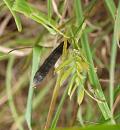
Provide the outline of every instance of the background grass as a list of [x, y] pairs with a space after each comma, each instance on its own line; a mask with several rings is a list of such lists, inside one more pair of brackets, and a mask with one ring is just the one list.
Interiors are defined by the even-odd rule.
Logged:
[[[119, 59], [120, 51], [119, 53], [120, 19], [120, 2], [117, 0], [100, 0], [102, 1], [94, 0], [90, 1], [82, 0], [60, 0], [56, 1], [54, 0], [42, 1], [9, 0], [0, 0], [0, 69], [0, 105], [1, 109], [0, 114], [0, 130], [5, 129], [17, 130], [18, 129], [22, 130], [27, 129], [47, 129], [49, 128], [54, 129], [57, 127], [72, 127], [76, 126], [79, 127], [97, 124], [119, 124], [120, 120], [120, 113], [119, 109], [120, 103], [119, 101], [120, 97], [120, 82], [119, 78], [120, 64]], [[33, 83], [33, 78], [37, 70], [38, 66], [42, 64], [46, 58], [57, 45], [57, 40], [60, 36], [64, 43], [64, 52], [60, 61], [56, 66], [60, 65], [56, 70], [52, 69], [42, 83], [34, 88]], [[85, 63], [89, 65], [89, 70], [85, 69], [85, 64], [80, 68], [82, 61], [79, 59], [84, 57], [86, 59]], [[71, 44], [70, 51], [65, 50], [66, 43], [67, 39]], [[17, 48], [9, 54], [7, 53], [15, 48]], [[77, 57], [73, 60], [72, 54]], [[79, 73], [80, 75], [85, 78], [79, 78]], [[23, 49], [18, 49], [22, 47]], [[78, 53], [75, 52], [76, 49]]]

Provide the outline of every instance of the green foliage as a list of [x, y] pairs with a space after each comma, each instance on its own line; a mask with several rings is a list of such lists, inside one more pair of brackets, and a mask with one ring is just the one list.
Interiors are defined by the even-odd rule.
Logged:
[[14, 62], [14, 58], [12, 55], [9, 59], [7, 70], [6, 77], [7, 75], [6, 82], [6, 91], [7, 93], [9, 106], [11, 110], [14, 120], [19, 127], [19, 130], [23, 130], [23, 128], [21, 124], [19, 123], [21, 122], [17, 122], [18, 116], [18, 115], [14, 102], [11, 89], [12, 85], [12, 69]]
[[[74, 5], [74, 9], [71, 11], [74, 18], [66, 18], [66, 21], [63, 22], [64, 17], [70, 10], [66, 13], [64, 10], [66, 1], [58, 7], [58, 12], [60, 7], [64, 13], [60, 15], [62, 15], [63, 19], [60, 19], [58, 16], [54, 15], [55, 18], [52, 17], [54, 12], [52, 2], [52, 0], [47, 0], [47, 15], [41, 11], [35, 6], [31, 4], [25, 0], [15, 0], [14, 2], [11, 0], [3, 0], [7, 8], [9, 9], [13, 16], [18, 29], [18, 31], [22, 31], [21, 21], [18, 15], [19, 12], [26, 17], [42, 25], [47, 31], [41, 31], [39, 38], [34, 42], [35, 38], [28, 39], [24, 38], [17, 38], [9, 42], [11, 46], [15, 45], [15, 48], [18, 44], [23, 45], [29, 44], [31, 45], [35, 45], [39, 44], [40, 40], [47, 39], [46, 41], [49, 42], [49, 38], [47, 36], [59, 37], [63, 37], [61, 38], [64, 39], [64, 45], [63, 52], [60, 65], [54, 70], [58, 74], [49, 111], [46, 123], [51, 129], [55, 129], [59, 120], [66, 97], [69, 95], [70, 100], [75, 99], [80, 109], [83, 100], [86, 94], [94, 100], [96, 101], [100, 109], [101, 113], [103, 119], [99, 119], [99, 115], [94, 119], [99, 121], [103, 120], [103, 124], [104, 123], [116, 124], [116, 119], [113, 112], [113, 106], [115, 101], [119, 95], [120, 91], [120, 84], [116, 84], [117, 88], [114, 89], [115, 73], [116, 62], [117, 48], [119, 46], [120, 30], [120, 2], [119, 0], [117, 9], [114, 0], [105, 0], [106, 10], [111, 16], [112, 20], [108, 17], [108, 21], [106, 23], [98, 22], [100, 21], [95, 22], [94, 21], [95, 25], [89, 25], [89, 20], [92, 11], [98, 2], [97, 0], [93, 0], [86, 6], [82, 6], [83, 2], [81, 0], [77, 0], [73, 1]], [[102, 61], [96, 56], [94, 51], [101, 42], [102, 44], [102, 38], [110, 34], [113, 27], [114, 31], [112, 39], [112, 45], [110, 61], [110, 71], [109, 69], [109, 65], [105, 68], [109, 73], [109, 101], [109, 105], [106, 100], [104, 91], [102, 89], [102, 84], [100, 83], [100, 79], [97, 72], [96, 72], [94, 63], [98, 63], [102, 64]], [[38, 67], [41, 53], [41, 47], [35, 46], [34, 48], [33, 46], [31, 76], [30, 82], [27, 102], [27, 106], [25, 116], [29, 129], [32, 130], [32, 111], [37, 107], [40, 102], [44, 100], [45, 95], [50, 91], [50, 85], [48, 85], [33, 99], [34, 90], [33, 79]], [[8, 59], [8, 64], [6, 76], [6, 92], [8, 97], [8, 101], [13, 117], [14, 121], [19, 129], [22, 130], [24, 129], [22, 124], [24, 120], [24, 116], [23, 115], [19, 117], [14, 103], [14, 99], [13, 94], [19, 90], [19, 88], [14, 92], [12, 92], [12, 70], [14, 62], [14, 57], [10, 56], [1, 54], [0, 61]], [[88, 37], [89, 33], [96, 31], [99, 28], [106, 28], [109, 24], [113, 26], [102, 32], [102, 35], [95, 39], [97, 46], [93, 43], [92, 47], [91, 42], [94, 38], [89, 40]], [[75, 129], [91, 130], [89, 129], [106, 129], [117, 130], [120, 126], [92, 126], [94, 127], [76, 128], [68, 128], [72, 130]], [[79, 117], [79, 122], [82, 126], [87, 124], [84, 124], [85, 117], [82, 116], [82, 111], [80, 114], [78, 109]], [[57, 107], [55, 105], [60, 92], [63, 88], [64, 84], [66, 88], [64, 90]], [[86, 81], [89, 82], [93, 92], [88, 91], [86, 87]], [[16, 86], [22, 86], [25, 79], [21, 78]], [[66, 42], [69, 41], [71, 45], [69, 50], [66, 49]], [[88, 110], [88, 114], [86, 117], [91, 117], [90, 119], [92, 120], [91, 111], [93, 110]], [[92, 105], [94, 104], [89, 103], [85, 106]], [[27, 59], [29, 61], [30, 59], [30, 55]], [[22, 77], [27, 76], [24, 73]], [[12, 35], [12, 37], [16, 37], [16, 35]], [[54, 113], [56, 107], [56, 111], [54, 115]], [[4, 4], [2, 3], [0, 7]], [[98, 114], [98, 111], [96, 113]], [[72, 124], [75, 125], [75, 123]]]
[[105, 3], [109, 11], [109, 12], [113, 19], [115, 19], [115, 16], [116, 8], [115, 4], [113, 0], [105, 0]]
[[110, 85], [109, 89], [110, 101], [110, 106], [111, 110], [112, 110], [114, 99], [114, 78], [115, 74], [114, 76], [115, 68], [116, 59], [117, 51], [117, 44], [119, 47], [119, 41], [120, 27], [119, 28], [120, 20], [119, 22], [120, 14], [120, 1], [119, 4], [117, 11], [117, 14], [115, 20], [114, 27], [114, 31], [112, 44], [112, 48], [111, 53], [112, 51], [111, 55], [111, 59], [110, 63], [111, 61], [110, 66], [110, 84], [109, 87]]
[[32, 114], [31, 116], [32, 112], [32, 101], [34, 89], [33, 83], [33, 79], [39, 65], [41, 50], [41, 48], [39, 47], [35, 47], [33, 50], [33, 56], [32, 67], [31, 78], [29, 90], [28, 97], [27, 106], [26, 111], [26, 115], [25, 116], [29, 129], [32, 129], [31, 124]]
[[57, 130], [97, 130], [95, 129], [100, 130], [102, 130], [100, 129], [105, 130], [107, 129], [112, 130], [119, 130], [120, 128], [120, 126], [118, 125], [99, 125], [95, 126], [91, 126], [80, 128], [75, 127], [77, 128], [66, 128], [54, 129]]
[[10, 0], [4, 0], [5, 3], [11, 12], [15, 20], [18, 30], [19, 31], [23, 30], [22, 29], [22, 28], [19, 16], [17, 15], [15, 11], [12, 10], [12, 8], [13, 2]]
[[53, 19], [49, 20], [50, 15], [49, 17], [43, 13], [41, 12], [32, 5], [27, 2], [24, 0], [16, 0], [13, 6], [13, 10], [21, 13], [37, 22], [43, 25], [51, 34], [55, 35], [56, 33], [57, 32], [65, 37], [67, 37], [66, 35], [62, 33], [59, 29], [57, 29], [55, 21]]
[[84, 84], [83, 80], [84, 81], [86, 77], [84, 74], [88, 72], [89, 66], [85, 57], [83, 56], [82, 51], [83, 50], [79, 50], [73, 49], [75, 50], [70, 51], [68, 54], [67, 58], [65, 58], [65, 61], [61, 62], [63, 63], [59, 65], [57, 69], [56, 67], [56, 71], [58, 71], [62, 70], [64, 72], [65, 70], [65, 72], [61, 77], [60, 82], [60, 86], [62, 85], [67, 78], [69, 78], [70, 81], [68, 85], [68, 95], [70, 96], [70, 100], [72, 96], [76, 89], [78, 89], [78, 95], [77, 100], [79, 105], [80, 105], [84, 96]]

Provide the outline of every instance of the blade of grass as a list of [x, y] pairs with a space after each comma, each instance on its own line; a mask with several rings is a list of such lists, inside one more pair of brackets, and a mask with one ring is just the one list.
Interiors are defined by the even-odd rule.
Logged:
[[113, 0], [105, 0], [105, 3], [108, 9], [108, 10], [112, 17], [115, 21], [113, 38], [112, 45], [111, 55], [110, 66], [110, 79], [109, 88], [110, 102], [110, 108], [112, 113], [112, 109], [114, 98], [114, 78], [115, 66], [115, 62], [117, 50], [117, 46], [116, 42], [119, 41], [119, 38], [115, 36], [118, 36], [119, 34], [118, 35], [119, 31], [119, 15], [117, 11], [116, 21], [115, 18], [116, 7], [115, 4]]
[[115, 4], [113, 0], [106, 0], [103, 2], [105, 2], [107, 9], [108, 7], [109, 12], [113, 19], [115, 19], [115, 16], [116, 8]]
[[12, 68], [14, 63], [14, 59], [15, 59], [12, 55], [9, 59], [7, 68], [6, 77], [6, 91], [7, 93], [9, 106], [11, 110], [12, 114], [13, 117], [15, 122], [17, 125], [19, 129], [19, 130], [23, 130], [23, 128], [20, 122], [18, 122], [18, 116], [17, 111], [15, 107], [15, 105], [13, 100], [12, 91], [12, 87], [11, 89], [12, 85]]
[[52, 0], [48, 0], [47, 2], [48, 12], [47, 10], [48, 14], [48, 18], [50, 22], [51, 19], [52, 13]]
[[20, 31], [21, 33], [22, 27], [19, 16], [17, 15], [15, 11], [12, 10], [12, 2], [9, 0], [3, 0], [4, 2], [5, 3], [12, 14], [14, 18], [16, 25], [18, 29], [18, 31]]
[[50, 83], [46, 85], [45, 88], [42, 89], [34, 99], [33, 102], [33, 109], [35, 109], [43, 100], [43, 99], [45, 96], [50, 90], [53, 85], [54, 81], [54, 79], [53, 79], [49, 82]]
[[119, 41], [120, 37], [120, 25], [119, 27], [120, 23], [120, 0], [119, 2], [117, 12], [116, 19], [115, 19], [114, 32], [114, 36], [116, 40], [116, 42], [120, 49]]
[[[120, 125], [90, 125], [92, 126], [87, 126], [80, 128], [82, 127], [74, 127], [62, 128], [62, 130], [119, 130], [120, 129]], [[58, 129], [54, 129], [57, 130], [61, 130], [61, 128], [56, 128]]]
[[24, 0], [16, 0], [14, 3], [12, 10], [13, 8], [13, 10], [23, 14], [28, 17], [41, 24], [52, 34], [55, 35], [56, 33], [57, 32], [63, 36], [69, 38], [57, 28], [57, 25], [56, 23], [52, 18], [49, 22], [49, 19], [47, 15], [46, 15], [42, 12], [35, 8], [35, 7]]
[[54, 89], [53, 92], [53, 93], [50, 105], [49, 111], [47, 116], [47, 120], [45, 124], [44, 130], [47, 130], [49, 128], [53, 114], [55, 107], [56, 102], [58, 95], [60, 87], [60, 81], [61, 73], [57, 78], [56, 84]]
[[[111, 118], [111, 120], [113, 121], [110, 122], [114, 124], [115, 123], [114, 120], [112, 120], [112, 115], [109, 108], [107, 103], [105, 99], [104, 93], [103, 92], [101, 88], [101, 86], [99, 82], [99, 80], [96, 73], [94, 69], [94, 65], [91, 52], [89, 45], [89, 44], [86, 32], [84, 31], [81, 38], [81, 43], [83, 48], [86, 55], [86, 57], [88, 61], [91, 65], [90, 64], [89, 75], [90, 81], [92, 85], [93, 86], [95, 91], [96, 97], [100, 99], [104, 99], [105, 101], [106, 102], [101, 103], [97, 102], [99, 107], [100, 107], [100, 109], [105, 119], [107, 119]], [[79, 13], [81, 10], [81, 2], [79, 0], [75, 0], [75, 4], [77, 8], [75, 8], [76, 10], [76, 14], [79, 9]], [[80, 20], [81, 16], [83, 19], [83, 15], [81, 11], [79, 18], [78, 16], [77, 19], [78, 23], [81, 22], [81, 18]], [[78, 15], [77, 13], [76, 15]]]
[[77, 22], [77, 24], [80, 25], [82, 23], [83, 19], [82, 14], [83, 14], [82, 10], [82, 6], [81, 5], [80, 0], [75, 0], [75, 8], [76, 6], [75, 11]]
[[[16, 82], [13, 86], [13, 89], [11, 90], [12, 92], [12, 96], [13, 96], [19, 92], [24, 86], [25, 88], [25, 86], [28, 82], [28, 70], [24, 72], [24, 75], [23, 73], [19, 79], [18, 78], [17, 84]], [[0, 96], [1, 102], [0, 101], [0, 106], [5, 103], [6, 103], [8, 99], [6, 95], [5, 96], [5, 91], [3, 91]]]
[[33, 49], [33, 53], [32, 68], [31, 77], [29, 90], [28, 95], [27, 106], [25, 116], [25, 118], [27, 122], [29, 129], [32, 130], [31, 124], [32, 116], [32, 101], [34, 89], [33, 83], [33, 79], [36, 72], [37, 71], [40, 59], [41, 49], [41, 47], [34, 47]]
[[53, 29], [56, 25], [54, 21], [51, 19], [51, 20], [49, 23], [48, 17], [43, 13], [36, 9], [35, 7], [24, 0], [17, 0], [14, 2], [13, 9], [13, 10], [23, 14], [28, 17], [41, 24], [51, 33], [54, 34], [56, 34], [55, 30]]
[[54, 130], [56, 128], [59, 117], [61, 112], [62, 108], [63, 105], [68, 92], [68, 88], [70, 87], [67, 87], [64, 92], [64, 94], [63, 94], [60, 102], [55, 115], [52, 121], [51, 128], [49, 129]]
[[[33, 100], [33, 108], [32, 106], [33, 112], [38, 106], [39, 105], [40, 105], [45, 97], [48, 93], [53, 85], [54, 81], [55, 82], [53, 78], [49, 83], [49, 84], [46, 85], [37, 95]], [[25, 119], [23, 114], [22, 117], [21, 115], [18, 119], [18, 123], [19, 121], [22, 125], [23, 124]]]
[[114, 98], [115, 100], [120, 93], [120, 84], [116, 85], [118, 86], [115, 86]]
[[110, 106], [112, 112], [112, 110], [114, 99], [114, 87], [115, 73], [115, 66], [117, 51], [117, 45], [119, 44], [119, 40], [120, 28], [120, 1], [119, 3], [117, 13], [115, 21], [114, 30], [113, 38], [112, 47], [111, 53], [110, 66], [110, 77], [109, 88], [110, 102]]
[[85, 126], [84, 123], [82, 115], [82, 109], [83, 108], [79, 107], [77, 115], [77, 120], [80, 122], [81, 126]]

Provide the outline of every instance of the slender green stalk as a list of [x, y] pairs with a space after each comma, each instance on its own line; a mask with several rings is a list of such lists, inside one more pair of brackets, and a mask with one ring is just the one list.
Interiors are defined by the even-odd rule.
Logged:
[[57, 79], [55, 87], [53, 93], [50, 105], [49, 111], [47, 116], [47, 120], [45, 124], [44, 130], [47, 130], [49, 128], [53, 114], [55, 108], [56, 102], [58, 95], [60, 87], [60, 80], [61, 76], [60, 75]]
[[16, 12], [12, 10], [12, 3], [14, 3], [9, 0], [3, 0], [4, 2], [5, 3], [12, 14], [15, 20], [16, 26], [17, 24], [18, 31], [21, 31], [22, 29], [22, 27], [21, 22], [19, 17], [16, 13]]
[[32, 66], [32, 70], [30, 84], [28, 96], [27, 105], [26, 111], [25, 118], [27, 122], [29, 129], [32, 130], [31, 122], [32, 118], [32, 100], [34, 91], [33, 80], [33, 79], [38, 67], [40, 59], [41, 48], [37, 47], [36, 46], [33, 50], [33, 55]]
[[55, 129], [60, 115], [62, 108], [62, 107], [64, 103], [64, 101], [67, 95], [68, 89], [68, 87], [67, 87], [64, 92], [64, 94], [63, 94], [60, 102], [57, 110], [52, 122], [51, 126], [51, 130], [54, 130]]
[[114, 30], [113, 38], [112, 47], [111, 53], [110, 66], [110, 82], [109, 87], [110, 101], [110, 105], [111, 111], [112, 111], [114, 100], [114, 88], [115, 74], [115, 67], [116, 61], [117, 49], [117, 45], [119, 45], [119, 40], [120, 26], [119, 28], [120, 24], [120, 0], [119, 3], [116, 17], [115, 21]]
[[[100, 99], [104, 99], [105, 102], [101, 103], [97, 102], [99, 107], [100, 107], [100, 109], [105, 119], [107, 119], [111, 118], [111, 123], [115, 124], [113, 123], [115, 123], [113, 119], [112, 121], [112, 115], [107, 103], [105, 99], [105, 97], [101, 88], [101, 86], [99, 82], [99, 80], [96, 73], [94, 69], [94, 67], [91, 51], [89, 45], [87, 34], [85, 31], [84, 32], [81, 38], [81, 43], [83, 48], [86, 55], [86, 57], [88, 61], [90, 64], [90, 68], [89, 75], [90, 81], [94, 89], [96, 97]], [[81, 2], [79, 0], [75, 0], [75, 4], [77, 8], [76, 10], [80, 10], [81, 11]], [[80, 21], [81, 23], [81, 18], [80, 20], [81, 16], [83, 19], [83, 15], [82, 12], [79, 14], [81, 14], [78, 18], [77, 20], [79, 24]], [[79, 2], [79, 7], [78, 5]]]
[[[48, 93], [53, 85], [54, 81], [55, 82], [53, 78], [49, 83], [50, 84], [48, 84], [40, 91], [39, 92], [37, 95], [37, 96], [34, 97], [33, 102], [33, 107], [32, 108], [34, 112], [35, 110], [38, 106], [39, 105], [43, 102], [45, 97]], [[23, 115], [19, 117], [17, 121], [17, 122], [21, 122], [19, 123], [23, 124], [25, 120], [24, 115]]]
[[[110, 77], [109, 88], [110, 104], [110, 108], [112, 113], [112, 109], [114, 100], [114, 79], [115, 73], [114, 75], [115, 71], [115, 62], [116, 58], [117, 48], [116, 39], [117, 41], [116, 37], [117, 33], [116, 35], [117, 27], [119, 29], [118, 25], [119, 27], [119, 25], [116, 24], [116, 20], [115, 22], [114, 29], [113, 39], [112, 44], [111, 54], [110, 65], [110, 75], [109, 73]], [[111, 15], [113, 19], [114, 21], [115, 19], [115, 16], [116, 8], [115, 4], [113, 0], [105, 0], [105, 3], [107, 7], [109, 12]]]
[[115, 70], [115, 62], [117, 50], [117, 45], [114, 37], [113, 36], [112, 48], [111, 53], [110, 66], [110, 78], [109, 89], [110, 103], [110, 107], [112, 113], [113, 102], [114, 100], [114, 84]]
[[52, 0], [48, 0], [47, 3], [48, 9], [47, 13], [48, 11], [48, 16], [49, 22], [51, 20], [52, 12]]
[[18, 116], [17, 111], [14, 104], [12, 93], [11, 89], [12, 90], [11, 86], [12, 88], [12, 69], [14, 62], [14, 58], [15, 57], [11, 56], [8, 63], [6, 77], [7, 75], [6, 80], [6, 91], [7, 93], [9, 106], [11, 110], [13, 118], [14, 118], [14, 120], [16, 123], [19, 129], [19, 130], [23, 130], [23, 128], [20, 122], [16, 121], [18, 120]]
[[80, 122], [81, 126], [85, 126], [84, 123], [82, 115], [82, 109], [83, 108], [79, 107], [77, 115], [77, 120]]
[[116, 6], [115, 5], [114, 0], [106, 0], [104, 1], [109, 11], [109, 12], [113, 19], [115, 19]]

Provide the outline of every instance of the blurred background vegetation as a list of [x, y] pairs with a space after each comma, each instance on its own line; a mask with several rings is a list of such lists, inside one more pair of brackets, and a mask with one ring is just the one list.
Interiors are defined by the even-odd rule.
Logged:
[[[27, 0], [29, 1], [21, 0], [0, 0], [0, 130], [25, 130], [29, 128], [34, 130], [61, 127], [71, 127], [75, 126], [79, 127], [84, 126], [109, 123], [110, 124], [119, 124], [120, 122], [120, 68], [120, 50], [119, 46], [120, 28], [120, 0]], [[32, 86], [33, 78], [38, 66], [42, 64], [46, 58], [57, 45], [57, 41], [58, 37], [62, 37], [63, 40], [68, 39], [72, 44], [70, 48], [71, 52], [67, 54], [74, 53], [74, 49], [79, 50], [75, 45], [79, 45], [89, 65], [89, 69], [85, 76], [85, 81], [79, 79], [76, 83], [82, 84], [83, 90], [77, 89], [73, 86], [73, 92], [74, 94], [71, 99], [68, 95], [67, 86], [71, 80], [69, 76], [70, 74], [63, 77], [52, 68], [47, 76], [40, 84], [35, 87]], [[59, 77], [62, 77], [64, 81], [59, 89], [54, 86], [58, 86]], [[67, 56], [63, 56], [63, 62], [64, 64]], [[57, 67], [61, 63], [61, 59], [56, 65]]]

